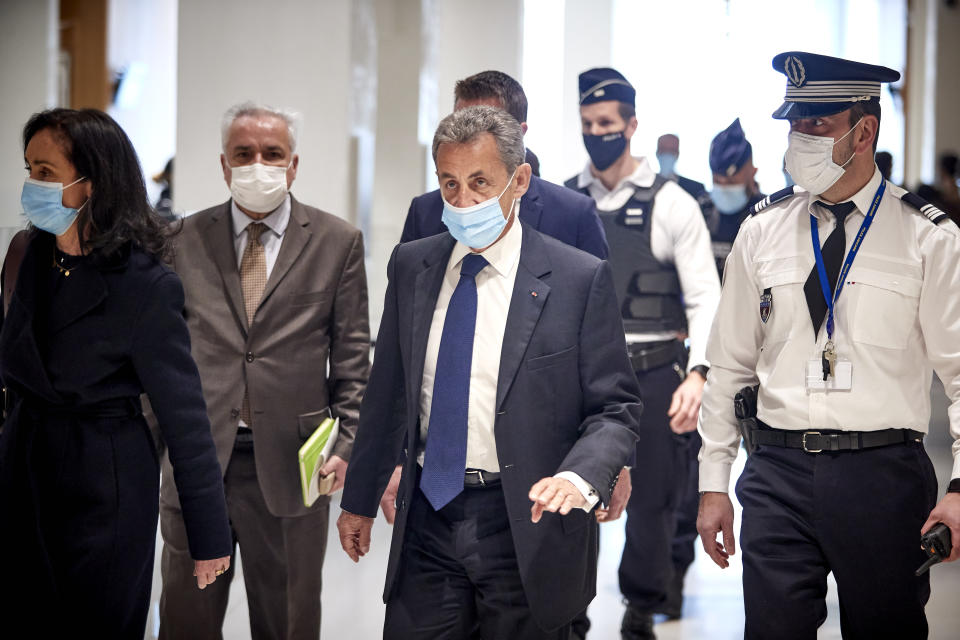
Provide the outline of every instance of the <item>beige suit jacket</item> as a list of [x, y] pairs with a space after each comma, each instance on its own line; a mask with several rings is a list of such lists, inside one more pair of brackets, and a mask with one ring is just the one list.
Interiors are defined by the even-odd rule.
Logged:
[[[362, 232], [341, 219], [292, 199], [291, 218], [251, 327], [247, 324], [230, 212], [230, 201], [189, 216], [175, 239], [175, 269], [184, 284], [187, 322], [220, 463], [226, 471], [235, 441], [246, 380], [253, 419], [254, 448], [258, 480], [269, 510], [279, 518], [309, 514], [302, 502], [297, 456], [298, 449], [317, 426], [319, 412], [328, 406], [341, 421], [341, 431], [333, 453], [349, 461], [358, 420], [359, 406], [368, 375], [370, 346]], [[165, 455], [161, 499], [164, 504], [178, 506], [172, 470]], [[327, 505], [327, 500], [318, 500], [311, 509]]]

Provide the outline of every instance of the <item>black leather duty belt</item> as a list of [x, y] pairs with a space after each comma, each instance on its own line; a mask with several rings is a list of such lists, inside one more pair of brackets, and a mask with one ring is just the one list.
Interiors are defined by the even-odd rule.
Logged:
[[664, 342], [636, 343], [627, 345], [628, 355], [634, 371], [646, 371], [676, 362], [681, 358], [682, 344], [679, 340], [669, 340]]
[[464, 476], [464, 488], [491, 488], [501, 486], [500, 473], [490, 472], [478, 469], [466, 469]]
[[886, 446], [914, 441], [921, 442], [925, 434], [911, 429], [887, 429], [875, 431], [835, 431], [825, 432], [814, 430], [800, 431], [775, 429], [758, 421], [762, 428], [752, 429], [749, 439], [753, 446], [764, 445], [800, 449], [808, 453], [815, 453], [839, 451], [852, 451]]

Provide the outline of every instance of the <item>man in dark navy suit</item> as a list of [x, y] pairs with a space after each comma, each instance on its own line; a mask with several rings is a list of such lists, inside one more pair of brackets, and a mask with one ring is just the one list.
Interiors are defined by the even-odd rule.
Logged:
[[629, 363], [609, 264], [540, 233], [517, 218], [516, 211], [530, 180], [519, 123], [504, 111], [484, 105], [456, 111], [441, 122], [432, 144], [449, 232], [396, 246], [388, 266], [389, 279], [375, 357], [344, 490], [338, 527], [342, 546], [355, 562], [369, 550], [373, 518], [404, 441], [408, 443], [385, 586], [384, 638], [450, 640], [470, 637], [567, 640], [573, 616], [583, 611], [596, 592], [598, 526], [593, 510], [599, 502], [608, 503], [621, 468], [635, 449], [641, 408], [638, 385]]
[[[606, 260], [608, 252], [606, 238], [592, 199], [541, 179], [535, 175], [531, 179], [529, 188], [521, 200], [519, 215], [521, 221], [550, 236]], [[506, 74], [498, 71], [485, 71], [456, 82], [454, 110], [477, 105], [487, 105], [504, 109], [520, 123], [524, 134], [527, 130], [527, 100], [521, 84]], [[442, 233], [448, 231], [441, 220], [443, 205], [439, 189], [417, 197], [412, 200], [401, 237], [401, 243]], [[527, 164], [539, 163], [530, 151], [525, 149], [525, 160]]]

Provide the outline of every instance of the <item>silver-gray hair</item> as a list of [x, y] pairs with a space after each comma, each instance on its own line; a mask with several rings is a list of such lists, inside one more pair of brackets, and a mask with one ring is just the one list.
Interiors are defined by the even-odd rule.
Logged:
[[253, 117], [270, 116], [283, 120], [287, 126], [291, 152], [295, 151], [302, 118], [300, 114], [292, 110], [275, 108], [251, 101], [246, 101], [230, 107], [225, 113], [221, 123], [221, 133], [222, 149], [226, 153], [230, 129], [234, 122], [240, 117], [249, 116]]
[[477, 105], [457, 110], [444, 118], [439, 124], [434, 137], [432, 147], [433, 158], [436, 165], [439, 146], [443, 144], [462, 144], [471, 142], [484, 133], [489, 133], [494, 137], [501, 160], [505, 166], [508, 174], [512, 174], [525, 160], [525, 151], [522, 128], [515, 118], [503, 109], [484, 105]]

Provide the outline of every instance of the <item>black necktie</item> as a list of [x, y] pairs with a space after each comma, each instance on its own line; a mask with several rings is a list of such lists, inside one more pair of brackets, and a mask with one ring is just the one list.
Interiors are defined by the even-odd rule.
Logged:
[[[857, 207], [850, 201], [832, 205], [817, 201], [818, 205], [830, 211], [835, 215], [837, 222], [835, 229], [826, 240], [821, 249], [823, 259], [830, 287], [831, 295], [835, 292], [838, 278], [846, 252], [846, 243], [844, 227], [845, 217]], [[816, 337], [823, 322], [828, 308], [822, 290], [817, 269], [815, 264], [804, 285], [804, 291]]]

